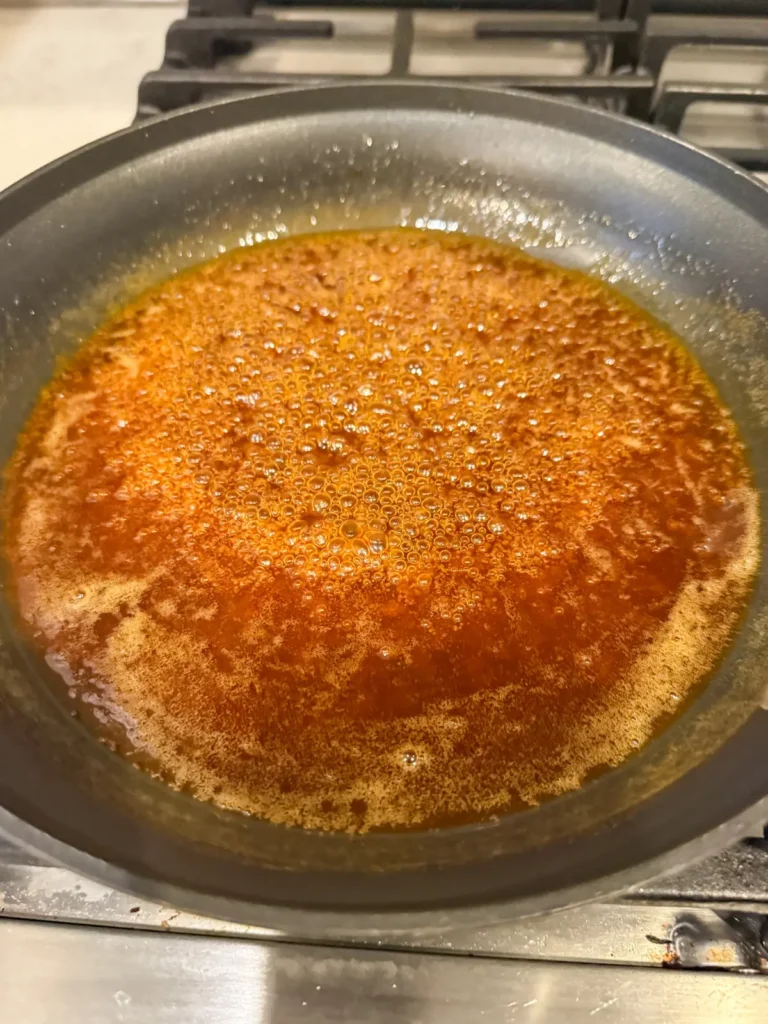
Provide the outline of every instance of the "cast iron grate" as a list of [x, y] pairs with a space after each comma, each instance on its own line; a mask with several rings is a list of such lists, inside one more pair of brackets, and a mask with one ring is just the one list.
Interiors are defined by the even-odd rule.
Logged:
[[[765, 0], [457, 0], [360, 0], [356, 3], [335, 0], [318, 10], [317, 0], [276, 0], [268, 5], [260, 0], [189, 0], [188, 15], [169, 27], [163, 66], [145, 76], [139, 88], [139, 119], [222, 96], [348, 79], [339, 18], [381, 16], [386, 17], [383, 66], [372, 58], [365, 70], [367, 81], [377, 77], [452, 80], [501, 88], [526, 88], [606, 107], [679, 133], [690, 108], [700, 103], [748, 106], [758, 118], [768, 114], [768, 5]], [[725, 53], [765, 56], [765, 74], [748, 83], [669, 79], [664, 70], [672, 54], [696, 46], [714, 63]], [[438, 29], [449, 67], [438, 75], [420, 70], [414, 56], [418, 53], [420, 33], [429, 33], [429, 19], [450, 18]], [[750, 170], [768, 172], [768, 119], [764, 128], [765, 145], [712, 145], [713, 149]], [[492, 44], [495, 56], [492, 68], [480, 74], [468, 74], [460, 58], [451, 63], [452, 48]], [[548, 42], [554, 51], [543, 72], [532, 71], [519, 56]], [[327, 53], [329, 70], [318, 72], [302, 66], [301, 47], [309, 44]], [[298, 59], [286, 70], [273, 61], [259, 62], [259, 57], [298, 43]], [[564, 72], [557, 47], [580, 48], [584, 61], [576, 73]]]

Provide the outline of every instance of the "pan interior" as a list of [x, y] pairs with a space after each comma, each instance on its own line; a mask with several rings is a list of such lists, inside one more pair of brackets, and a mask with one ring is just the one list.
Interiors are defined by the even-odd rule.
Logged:
[[[236, 246], [301, 232], [404, 225], [474, 234], [520, 245], [538, 255], [604, 277], [680, 333], [719, 388], [747, 441], [759, 492], [768, 473], [768, 363], [765, 340], [768, 199], [759, 187], [692, 151], [627, 123], [538, 99], [462, 90], [369, 86], [242, 100], [167, 120], [106, 143], [31, 181], [0, 200], [0, 381], [0, 457], [5, 461], [38, 393], [61, 355], [70, 352], [113, 308], [178, 270]], [[7, 609], [3, 618], [0, 729], [0, 804], [55, 839], [152, 883], [181, 885], [191, 906], [197, 893], [234, 900], [227, 912], [248, 918], [247, 904], [406, 911], [551, 893], [652, 859], [739, 813], [768, 789], [768, 767], [754, 772], [744, 787], [743, 762], [723, 754], [762, 700], [763, 582], [759, 581], [742, 632], [698, 703], [641, 755], [576, 793], [487, 825], [402, 835], [333, 836], [280, 828], [197, 802], [136, 771], [90, 738], [54, 696], [45, 665], [15, 636]], [[681, 786], [699, 787], [718, 754], [718, 791], [680, 816]], [[478, 860], [505, 866], [503, 871], [476, 871]]]

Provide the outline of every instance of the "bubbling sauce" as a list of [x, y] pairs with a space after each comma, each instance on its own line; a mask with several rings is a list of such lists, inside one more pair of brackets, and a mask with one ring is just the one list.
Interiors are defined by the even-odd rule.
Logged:
[[19, 612], [102, 738], [196, 796], [284, 824], [353, 831], [438, 825], [486, 818], [578, 787], [598, 770], [617, 765], [650, 739], [714, 666], [738, 624], [757, 565], [757, 505], [737, 428], [704, 373], [669, 331], [604, 284], [481, 239], [401, 230], [306, 236], [238, 251], [187, 272], [151, 291], [101, 328], [43, 392], [5, 476], [6, 550]]

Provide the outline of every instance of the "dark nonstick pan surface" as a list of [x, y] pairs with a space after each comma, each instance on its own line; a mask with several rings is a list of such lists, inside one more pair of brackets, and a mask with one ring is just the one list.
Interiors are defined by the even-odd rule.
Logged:
[[[768, 192], [746, 174], [648, 127], [601, 112], [539, 97], [448, 86], [358, 83], [243, 98], [174, 114], [108, 138], [40, 171], [0, 197], [0, 457], [4, 461], [58, 355], [71, 351], [112, 306], [181, 268], [228, 248], [285, 233], [405, 224], [465, 231], [525, 245], [538, 254], [606, 277], [678, 330], [718, 384], [747, 440], [762, 501], [768, 474]], [[7, 608], [2, 617], [0, 659], [0, 830], [60, 862], [114, 886], [198, 912], [311, 933], [449, 926], [539, 911], [614, 891], [732, 841], [768, 812], [768, 692], [763, 664], [767, 652], [765, 579], [762, 573], [740, 634], [704, 693], [664, 735], [625, 765], [567, 796], [487, 824], [409, 834], [340, 836], [285, 829], [198, 802], [137, 771], [98, 743], [70, 713], [40, 658], [15, 634]]]

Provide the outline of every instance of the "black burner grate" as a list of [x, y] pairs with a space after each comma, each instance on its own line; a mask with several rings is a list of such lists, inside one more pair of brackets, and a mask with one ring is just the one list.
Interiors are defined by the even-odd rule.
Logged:
[[[615, 110], [678, 132], [691, 105], [700, 103], [739, 104], [768, 111], [768, 27], [768, 0], [463, 0], [426, 0], [421, 4], [407, 0], [363, 0], [354, 4], [337, 0], [319, 13], [320, 0], [277, 0], [268, 6], [257, 0], [190, 0], [188, 16], [170, 25], [162, 67], [146, 75], [139, 88], [138, 118], [230, 94], [246, 93], [282, 87], [323, 83], [349, 77], [336, 71], [318, 73], [296, 69], [242, 67], [242, 58], [257, 57], [278, 44], [313, 42], [332, 51], [341, 43], [336, 25], [341, 14], [388, 12], [391, 22], [384, 69], [371, 77], [434, 79], [436, 75], [419, 73], [413, 66], [419, 19], [463, 12], [469, 20], [452, 23], [446, 43], [450, 70], [439, 78], [503, 88], [519, 87], [567, 97]], [[764, 49], [767, 72], [754, 83], [666, 80], [663, 70], [671, 54], [686, 46], [704, 47], [713, 62], [737, 46], [752, 55]], [[545, 42], [576, 45], [583, 53], [583, 66], [578, 73], [563, 73], [555, 53], [544, 74], [520, 71], [520, 48]], [[450, 65], [450, 46], [479, 44], [510, 45], [508, 66], [503, 73], [461, 74], [461, 59]], [[711, 148], [751, 170], [768, 172], [768, 119], [761, 139], [753, 145], [712, 144]]]

